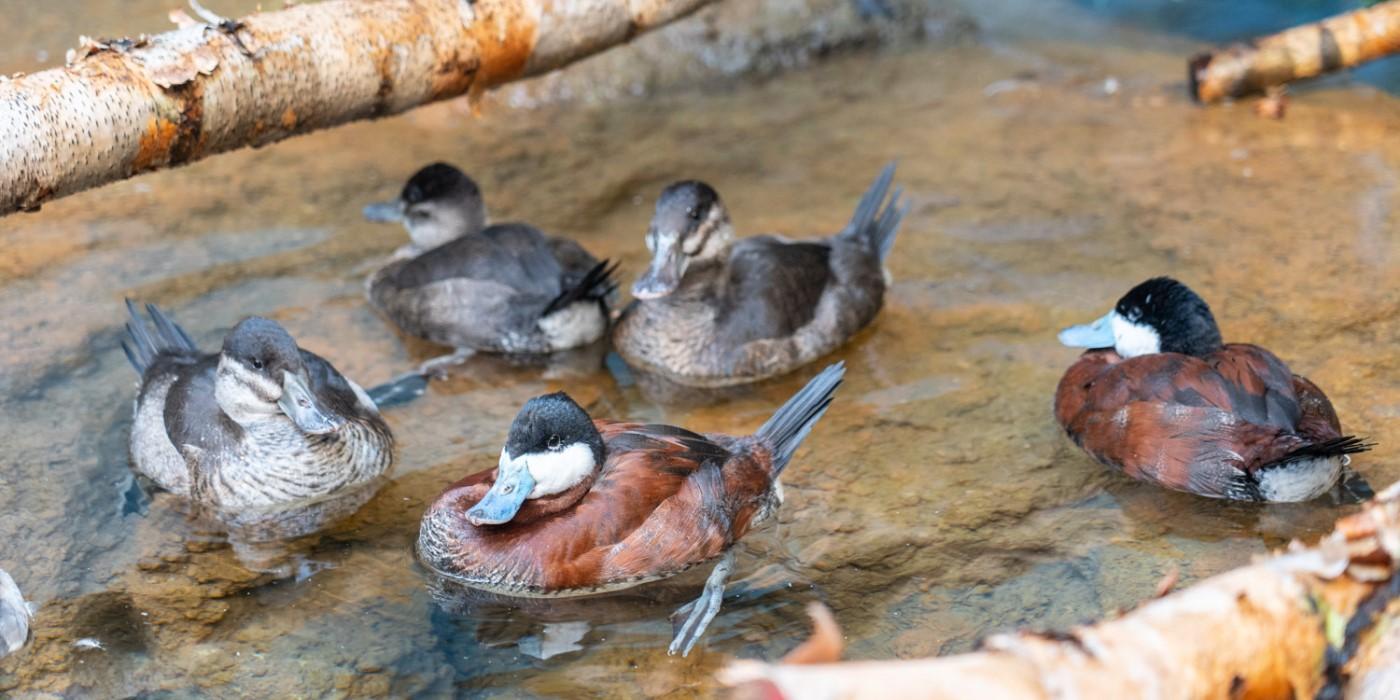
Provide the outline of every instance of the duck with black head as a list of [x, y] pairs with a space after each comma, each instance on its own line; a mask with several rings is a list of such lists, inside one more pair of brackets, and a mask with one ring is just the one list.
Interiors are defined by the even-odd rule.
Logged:
[[803, 440], [828, 407], [845, 371], [841, 364], [827, 368], [790, 399], [752, 436], [703, 435], [674, 426], [595, 420], [563, 392], [529, 400], [513, 422], [496, 468], [469, 476], [448, 488], [423, 516], [418, 542], [419, 559], [434, 572], [467, 586], [509, 596], [528, 597], [581, 596], [622, 589], [673, 576], [709, 561], [718, 560], [699, 598], [677, 611], [670, 653], [688, 654], [719, 610], [725, 583], [734, 565], [733, 544], [774, 512], [783, 498], [778, 479]]
[[185, 331], [152, 304], [146, 306], [154, 331], [128, 300], [127, 337], [121, 345], [141, 378], [131, 433], [131, 456], [136, 470], [169, 491], [220, 511], [267, 507], [321, 498], [376, 479], [388, 471], [393, 460], [393, 439], [373, 400], [322, 357], [300, 348], [278, 323], [261, 317], [247, 317], [228, 332], [218, 353], [202, 353]]
[[1122, 297], [1111, 311], [1092, 323], [1065, 329], [1058, 337], [1065, 346], [1089, 348], [1061, 379], [1055, 398], [1055, 415], [1073, 441], [1097, 460], [1138, 479], [1203, 496], [1248, 501], [1298, 502], [1334, 492], [1339, 499], [1352, 501], [1371, 496], [1370, 486], [1350, 468], [1350, 455], [1368, 450], [1370, 445], [1353, 436], [1344, 435], [1332, 405], [1320, 389], [1267, 350], [1252, 344], [1225, 344], [1208, 303], [1185, 285], [1172, 278], [1158, 277], [1139, 284]]
[[368, 220], [402, 223], [412, 241], [366, 281], [371, 304], [408, 334], [456, 349], [453, 353], [427, 361], [418, 371], [429, 376], [468, 359], [475, 352], [546, 354], [591, 344], [606, 332], [610, 319], [609, 298], [614, 292], [613, 269], [569, 239], [547, 236], [535, 227], [522, 223], [489, 224], [480, 189], [472, 179], [449, 163], [433, 163], [410, 177], [396, 200], [367, 206], [363, 212]]
[[650, 267], [631, 289], [636, 300], [619, 318], [612, 337], [617, 350], [629, 364], [687, 386], [723, 386], [757, 381], [791, 371], [837, 348], [874, 320], [882, 305], [887, 282], [883, 266], [908, 207], [899, 206], [899, 190], [890, 195], [895, 165], [889, 164], [862, 197], [850, 222], [840, 233], [827, 239], [794, 241], [776, 236], [758, 236], [735, 241], [729, 214], [714, 189], [701, 181], [684, 181], [670, 185], [660, 195], [644, 242], [653, 256]]

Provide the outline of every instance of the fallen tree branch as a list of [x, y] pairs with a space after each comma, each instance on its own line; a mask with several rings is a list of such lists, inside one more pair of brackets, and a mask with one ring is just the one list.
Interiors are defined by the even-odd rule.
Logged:
[[35, 209], [48, 200], [155, 169], [178, 165], [235, 148], [265, 145], [297, 134], [362, 119], [378, 117], [556, 69], [690, 13], [713, 0], [329, 0], [231, 21], [191, 23], [186, 16], [180, 28], [154, 37], [83, 42], [65, 67], [0, 81], [0, 215]]
[[[1397, 483], [1358, 513], [1338, 522], [1335, 532], [1311, 548], [1293, 545], [1290, 551], [1199, 583], [1187, 589], [1147, 603], [1119, 618], [1054, 634], [1021, 633], [993, 636], [979, 652], [951, 657], [901, 661], [866, 661], [804, 665], [737, 661], [724, 671], [720, 681], [764, 697], [847, 699], [900, 697], [933, 699], [983, 697], [1015, 699], [1071, 698], [1256, 698], [1343, 697], [1393, 697], [1400, 654], [1400, 625], [1391, 602], [1400, 590], [1393, 582], [1400, 559], [1400, 487]], [[817, 636], [829, 638], [835, 633], [824, 623]]]
[[1230, 98], [1265, 92], [1268, 88], [1367, 62], [1400, 51], [1400, 2], [1392, 0], [1268, 36], [1192, 57], [1188, 66], [1189, 88], [1194, 99], [1202, 103], [1211, 103]]

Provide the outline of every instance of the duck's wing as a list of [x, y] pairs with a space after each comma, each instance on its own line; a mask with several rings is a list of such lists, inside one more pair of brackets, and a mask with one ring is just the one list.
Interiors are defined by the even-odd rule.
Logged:
[[223, 454], [235, 449], [243, 434], [242, 428], [225, 415], [215, 397], [215, 381], [218, 363], [218, 355], [210, 355], [196, 364], [186, 367], [168, 390], [164, 410], [164, 420], [167, 433], [172, 443], [190, 465], [196, 464], [194, 455], [212, 453]]
[[727, 283], [722, 303], [723, 335], [725, 343], [741, 344], [763, 339], [786, 338], [813, 320], [819, 303], [831, 280], [831, 246], [824, 241], [789, 241], [770, 236], [760, 236], [741, 240], [732, 247], [729, 259]]
[[384, 281], [399, 290], [413, 289], [444, 281], [467, 280], [504, 287], [524, 296], [551, 298], [559, 293], [560, 267], [548, 240], [537, 229], [523, 224], [501, 224], [491, 226], [479, 233], [462, 236], [422, 254], [398, 267]]
[[1335, 447], [1340, 455], [1351, 448], [1338, 442], [1316, 442], [1296, 433], [1296, 424], [1279, 425], [1285, 417], [1301, 413], [1292, 389], [1281, 387], [1272, 373], [1277, 359], [1247, 347], [1218, 363], [1225, 371], [1216, 371], [1213, 361], [1170, 353], [1144, 356], [1125, 361], [1109, 350], [1088, 351], [1064, 376], [1056, 393], [1056, 417], [1072, 439], [1099, 461], [1120, 468], [1131, 476], [1203, 495], [1260, 501], [1255, 472], [1297, 457], [1323, 456]]

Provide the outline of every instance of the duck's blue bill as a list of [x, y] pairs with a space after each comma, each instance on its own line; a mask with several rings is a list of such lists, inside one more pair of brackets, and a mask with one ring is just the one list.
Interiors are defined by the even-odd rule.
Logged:
[[469, 522], [476, 526], [508, 523], [516, 514], [535, 487], [536, 482], [526, 467], [523, 461], [517, 460], [505, 464], [498, 468], [496, 480], [488, 492], [467, 514]]
[[1115, 346], [1115, 342], [1112, 321], [1115, 311], [1111, 311], [1090, 324], [1073, 326], [1062, 330], [1057, 337], [1064, 346], [1080, 348], [1110, 348]]
[[399, 200], [374, 203], [365, 206], [363, 210], [363, 217], [369, 221], [384, 222], [399, 222], [403, 220], [403, 206]]

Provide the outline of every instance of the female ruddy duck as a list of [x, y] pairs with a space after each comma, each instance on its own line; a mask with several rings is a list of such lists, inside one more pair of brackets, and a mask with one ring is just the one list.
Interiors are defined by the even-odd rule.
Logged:
[[1307, 501], [1328, 492], [1341, 480], [1341, 495], [1354, 498], [1370, 496], [1370, 487], [1349, 469], [1350, 455], [1370, 448], [1357, 437], [1343, 435], [1335, 411], [1322, 391], [1263, 348], [1246, 344], [1225, 344], [1207, 303], [1177, 280], [1163, 277], [1147, 280], [1129, 291], [1109, 313], [1091, 324], [1068, 328], [1058, 335], [1064, 346], [1090, 348], [1065, 374], [1056, 392], [1055, 417], [1077, 444], [1097, 460], [1139, 479], [1204, 496], [1249, 501]]
[[892, 246], [906, 208], [898, 207], [898, 191], [885, 203], [894, 174], [894, 164], [887, 166], [862, 198], [850, 223], [838, 235], [824, 240], [794, 241], [766, 235], [734, 241], [729, 216], [714, 189], [699, 181], [672, 184], [660, 194], [645, 242], [653, 257], [650, 267], [632, 288], [636, 300], [619, 319], [613, 337], [617, 351], [630, 364], [688, 386], [719, 386], [756, 381], [790, 371], [835, 349], [876, 318], [887, 286], [882, 265]]
[[364, 213], [369, 220], [401, 222], [413, 240], [386, 265], [372, 274], [367, 283], [370, 302], [406, 333], [457, 349], [453, 354], [427, 361], [418, 371], [428, 375], [466, 359], [475, 352], [545, 354], [591, 344], [606, 332], [609, 320], [608, 297], [613, 291], [612, 270], [571, 240], [549, 236], [522, 222], [487, 225], [487, 214], [478, 185], [456, 168], [442, 162], [423, 167], [407, 181], [398, 200], [366, 206]]
[[781, 501], [779, 477], [795, 451], [826, 410], [845, 372], [839, 363], [826, 369], [791, 398], [752, 436], [701, 435], [673, 426], [595, 420], [565, 394], [556, 393], [529, 400], [514, 420], [497, 468], [469, 476], [446, 490], [423, 517], [418, 543], [419, 558], [435, 572], [473, 588], [522, 597], [579, 596], [627, 588], [674, 575], [719, 557], [700, 597], [675, 612], [676, 632], [669, 652], [688, 654], [719, 609], [725, 582], [733, 566], [733, 544], [775, 511]]
[[187, 334], [156, 307], [147, 305], [155, 333], [128, 300], [130, 319], [122, 349], [141, 376], [131, 436], [131, 456], [136, 469], [166, 490], [222, 511], [264, 507], [321, 498], [380, 477], [392, 464], [393, 442], [390, 430], [365, 392], [321, 357], [300, 348], [281, 326], [266, 318], [250, 317], [237, 324], [225, 337], [220, 353], [202, 354]]

